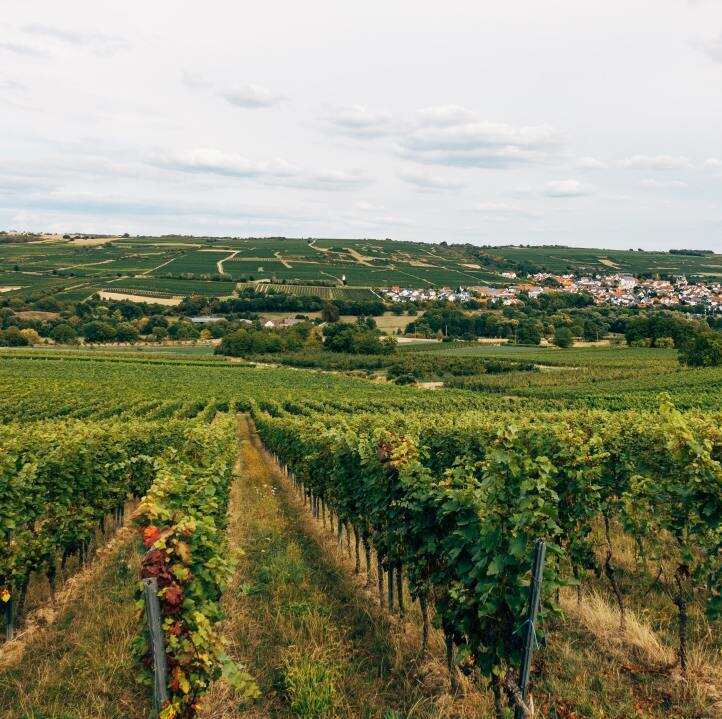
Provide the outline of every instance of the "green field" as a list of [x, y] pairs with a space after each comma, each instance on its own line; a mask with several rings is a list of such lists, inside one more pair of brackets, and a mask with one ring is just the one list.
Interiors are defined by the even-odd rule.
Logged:
[[379, 297], [370, 290], [365, 288], [345, 287], [332, 287], [307, 285], [258, 283], [255, 288], [261, 292], [281, 293], [298, 296], [315, 296], [325, 299], [332, 300], [336, 299], [343, 300], [375, 300]]
[[105, 286], [108, 291], [130, 291], [135, 290], [141, 292], [145, 291], [162, 293], [172, 296], [189, 296], [193, 294], [198, 294], [206, 296], [222, 296], [231, 295], [236, 285], [232, 282], [218, 281], [186, 280], [149, 277], [132, 277], [130, 278], [123, 278]]
[[539, 265], [541, 269], [551, 272], [562, 273], [568, 272], [607, 273], [614, 271], [636, 274], [649, 273], [684, 274], [697, 274], [711, 278], [722, 278], [722, 256], [715, 254], [699, 256], [671, 254], [666, 252], [607, 250], [546, 246], [542, 247], [533, 247], [493, 247], [486, 250], [491, 254], [519, 262], [529, 262]]
[[[63, 241], [0, 244], [0, 287], [22, 287], [8, 294], [29, 297], [41, 292], [48, 294], [82, 282], [97, 288], [115, 284], [120, 287], [158, 293], [220, 295], [231, 293], [233, 283], [210, 285], [203, 282], [219, 272], [218, 262], [232, 282], [267, 280], [312, 286], [332, 283], [341, 288], [343, 278], [349, 287], [375, 289], [396, 286], [419, 288], [489, 285], [504, 286], [510, 282], [499, 275], [507, 270], [591, 273], [679, 274], [700, 275], [708, 279], [722, 279], [722, 255], [691, 256], [666, 253], [555, 247], [474, 247], [470, 245], [439, 245], [376, 239], [222, 238], [178, 236], [119, 238], [94, 247]], [[59, 299], [79, 298], [83, 292], [79, 289]], [[318, 289], [319, 296], [328, 296], [326, 289]]]

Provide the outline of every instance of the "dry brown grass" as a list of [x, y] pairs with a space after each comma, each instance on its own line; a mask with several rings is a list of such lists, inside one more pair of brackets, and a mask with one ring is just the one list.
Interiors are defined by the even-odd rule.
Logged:
[[582, 600], [578, 605], [575, 594], [563, 592], [561, 596], [561, 605], [565, 612], [580, 622], [607, 650], [612, 652], [622, 661], [636, 660], [644, 663], [648, 668], [660, 670], [675, 664], [675, 653], [673, 649], [662, 644], [655, 632], [639, 620], [633, 611], [627, 609], [624, 630], [620, 630], [620, 614], [618, 609], [610, 604], [600, 593], [594, 591], [583, 596]]
[[715, 716], [722, 716], [722, 665], [719, 654], [696, 645], [689, 648], [687, 677], [683, 677], [679, 671], [675, 649], [662, 641], [654, 630], [640, 619], [633, 610], [626, 609], [624, 629], [620, 629], [620, 611], [596, 591], [585, 593], [578, 604], [575, 593], [566, 591], [561, 594], [561, 605], [568, 617], [578, 622], [595, 640], [597, 648], [613, 658], [626, 670], [660, 675], [661, 682], [668, 680], [680, 695], [698, 705], [705, 707]]

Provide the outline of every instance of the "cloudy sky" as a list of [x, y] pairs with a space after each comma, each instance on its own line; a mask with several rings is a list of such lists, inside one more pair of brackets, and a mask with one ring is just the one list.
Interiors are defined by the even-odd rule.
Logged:
[[357, 237], [498, 244], [517, 243], [617, 247], [722, 249], [722, 0], [509, 0], [503, 3], [466, 0], [265, 1], [257, 3], [109, 0], [0, 0], [0, 228], [30, 230]]

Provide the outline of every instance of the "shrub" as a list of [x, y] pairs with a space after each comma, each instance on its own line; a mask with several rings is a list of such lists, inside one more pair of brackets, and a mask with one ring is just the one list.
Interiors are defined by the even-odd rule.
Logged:
[[719, 366], [722, 365], [722, 336], [716, 332], [710, 331], [697, 333], [693, 341], [686, 345], [684, 349], [680, 351], [679, 356], [680, 362], [688, 366], [703, 367]]
[[571, 330], [566, 327], [556, 327], [555, 334], [553, 340], [554, 345], [561, 348], [569, 348], [573, 343], [573, 336]]

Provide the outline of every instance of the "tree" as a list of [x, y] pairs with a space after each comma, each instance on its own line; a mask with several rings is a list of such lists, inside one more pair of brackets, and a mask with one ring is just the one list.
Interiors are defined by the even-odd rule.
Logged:
[[198, 339], [200, 332], [191, 322], [180, 321], [169, 326], [168, 334], [174, 339], [179, 340], [193, 340]]
[[718, 366], [722, 365], [722, 335], [710, 330], [697, 333], [693, 340], [686, 345], [679, 353], [680, 362], [688, 366], [701, 367], [705, 367]]
[[137, 329], [132, 325], [128, 323], [122, 323], [117, 326], [116, 333], [116, 340], [119, 342], [126, 342], [133, 343], [138, 339], [139, 333]]
[[17, 347], [18, 346], [27, 346], [29, 343], [27, 339], [20, 332], [17, 327], [10, 327], [4, 332], [0, 332], [0, 345]]
[[585, 341], [597, 341], [604, 338], [607, 334], [607, 327], [602, 321], [600, 316], [596, 314], [593, 314], [584, 320], [582, 335]]
[[567, 348], [571, 346], [573, 342], [573, 335], [570, 329], [566, 327], [556, 327], [553, 342], [558, 347], [563, 348]]
[[25, 337], [30, 345], [40, 344], [42, 340], [40, 336], [36, 330], [31, 328], [27, 328], [20, 330], [20, 334]]
[[77, 333], [73, 327], [66, 323], [62, 323], [55, 326], [51, 331], [49, 336], [57, 343], [62, 344], [69, 344], [75, 342], [77, 338]]
[[345, 353], [379, 355], [394, 353], [396, 345], [396, 338], [383, 336], [378, 329], [368, 327], [365, 321], [360, 321], [353, 325], [340, 323], [327, 325], [324, 332], [325, 340], [324, 348], [329, 351]]
[[326, 302], [323, 307], [321, 311], [321, 317], [324, 322], [330, 323], [334, 323], [338, 322], [340, 318], [340, 314], [338, 308], [332, 303]]
[[81, 331], [87, 342], [96, 343], [112, 341], [115, 337], [115, 329], [111, 324], [97, 320], [89, 322], [82, 326]]
[[153, 328], [152, 333], [156, 341], [160, 342], [161, 341], [168, 337], [168, 332], [166, 328], [162, 326], [158, 325]]
[[517, 343], [521, 344], [536, 345], [540, 344], [542, 336], [542, 325], [538, 320], [526, 319], [519, 323], [517, 331]]

